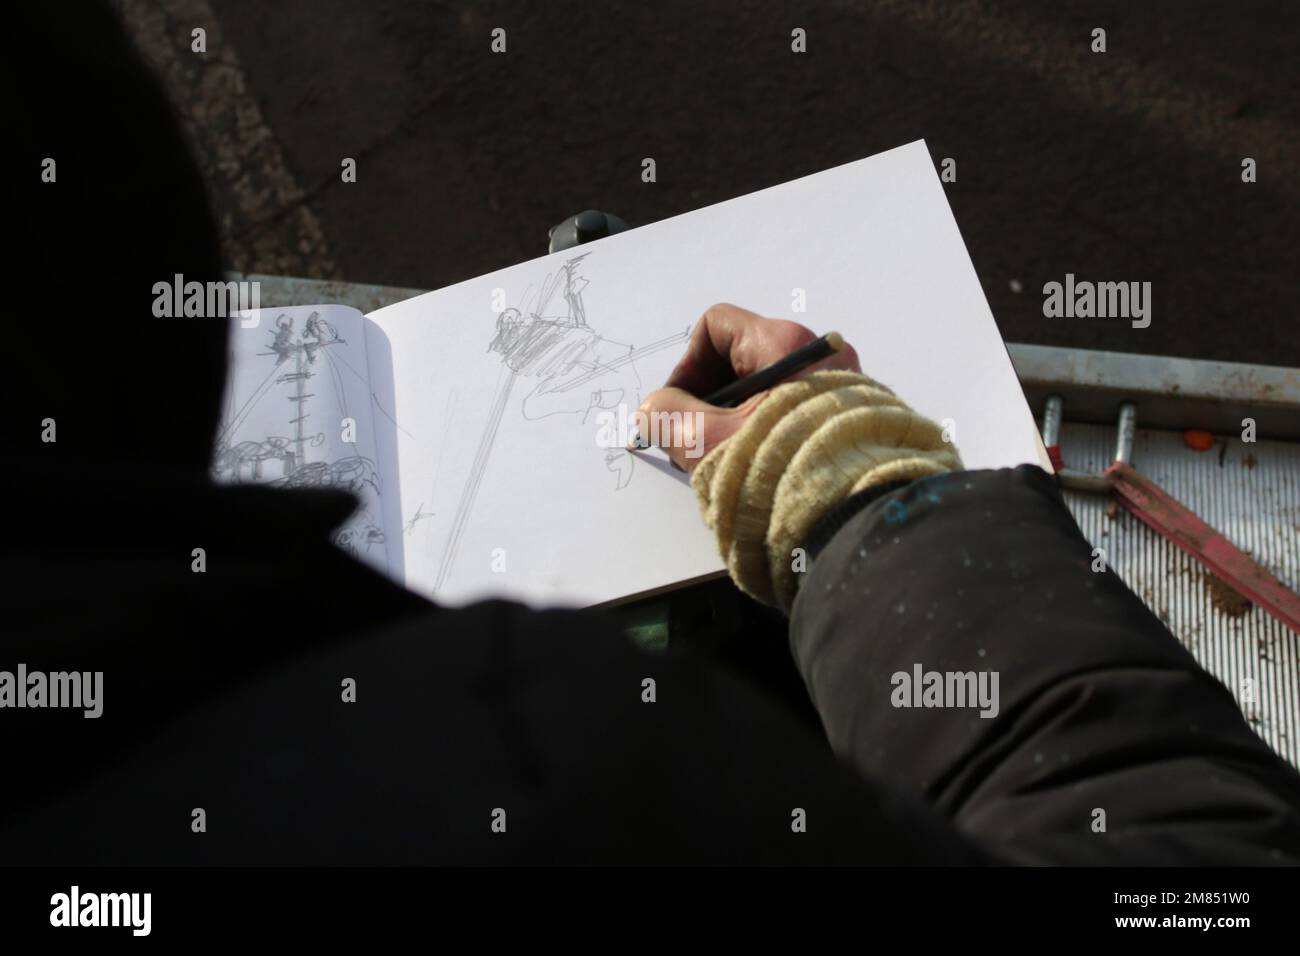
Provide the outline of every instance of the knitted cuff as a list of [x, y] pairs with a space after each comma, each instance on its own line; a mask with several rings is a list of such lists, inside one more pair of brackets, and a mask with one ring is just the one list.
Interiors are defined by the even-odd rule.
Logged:
[[731, 576], [741, 589], [763, 603], [790, 610], [806, 560], [799, 559], [806, 537], [821, 516], [854, 493], [884, 482], [903, 481], [963, 467], [955, 447], [944, 440], [939, 426], [911, 410], [886, 387], [857, 372], [824, 370], [773, 389], [740, 430], [704, 457], [691, 476], [705, 522], [714, 531]]

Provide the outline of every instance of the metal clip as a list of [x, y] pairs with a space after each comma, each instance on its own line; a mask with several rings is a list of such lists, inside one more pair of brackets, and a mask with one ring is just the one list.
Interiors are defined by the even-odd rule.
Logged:
[[[1060, 434], [1063, 418], [1063, 398], [1054, 393], [1046, 399], [1041, 426], [1042, 438], [1055, 467], [1057, 480], [1062, 487], [1085, 492], [1110, 492], [1115, 479], [1109, 472], [1091, 473], [1071, 469], [1065, 463], [1059, 447]], [[1115, 453], [1115, 463], [1131, 464], [1137, 421], [1137, 408], [1133, 402], [1122, 402], [1118, 414]]]

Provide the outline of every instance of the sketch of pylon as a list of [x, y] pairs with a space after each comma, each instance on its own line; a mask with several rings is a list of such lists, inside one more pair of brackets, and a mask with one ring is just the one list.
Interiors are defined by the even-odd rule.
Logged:
[[313, 312], [308, 317], [301, 332], [295, 333], [293, 319], [285, 314], [276, 319], [276, 330], [269, 354], [275, 354], [277, 367], [289, 361], [294, 363], [293, 370], [282, 374], [276, 379], [276, 385], [291, 384], [294, 392], [287, 398], [294, 406], [294, 413], [288, 422], [292, 427], [292, 451], [287, 453], [284, 462], [284, 476], [289, 477], [306, 463], [306, 450], [309, 439], [304, 424], [310, 416], [303, 405], [315, 395], [306, 391], [307, 383], [316, 375], [312, 370], [320, 349], [344, 342], [335, 329]]
[[[451, 574], [508, 405], [517, 382], [530, 389], [519, 406], [521, 418], [533, 421], [566, 414], [585, 424], [592, 410], [613, 408], [622, 403], [639, 406], [641, 384], [635, 363], [639, 359], [687, 341], [690, 329], [639, 347], [609, 339], [589, 324], [583, 294], [590, 282], [578, 269], [590, 253], [581, 253], [562, 262], [557, 271], [547, 274], [535, 299], [498, 313], [495, 334], [486, 349], [501, 361], [496, 392], [444, 546], [434, 591], [441, 590]], [[626, 449], [617, 448], [604, 451], [605, 467], [616, 475], [614, 490], [620, 490], [630, 482], [634, 462]]]

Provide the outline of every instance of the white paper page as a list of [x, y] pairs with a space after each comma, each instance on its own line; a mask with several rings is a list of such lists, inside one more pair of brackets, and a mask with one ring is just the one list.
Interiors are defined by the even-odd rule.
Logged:
[[[617, 395], [632, 411], [644, 394], [660, 386], [684, 349], [684, 336], [710, 304], [729, 301], [762, 314], [798, 320], [819, 334], [837, 330], [858, 349], [864, 369], [934, 420], [953, 419], [957, 446], [968, 468], [1050, 464], [925, 145], [918, 143], [414, 298], [371, 314], [392, 347], [405, 556], [407, 586], [451, 604], [497, 594], [537, 604], [594, 605], [717, 572], [723, 567], [684, 476], [645, 456], [608, 455], [597, 443], [599, 408]], [[594, 372], [580, 367], [595, 352]], [[589, 329], [573, 331], [576, 314]]]
[[230, 370], [212, 470], [217, 480], [229, 483], [262, 483], [285, 488], [330, 488], [351, 492], [360, 502], [358, 510], [332, 537], [340, 548], [384, 572], [391, 573], [381, 498], [388, 484], [396, 498], [396, 474], [386, 475], [380, 464], [376, 428], [387, 424], [375, 418], [367, 368], [366, 319], [355, 309], [331, 304], [244, 312], [232, 321]]

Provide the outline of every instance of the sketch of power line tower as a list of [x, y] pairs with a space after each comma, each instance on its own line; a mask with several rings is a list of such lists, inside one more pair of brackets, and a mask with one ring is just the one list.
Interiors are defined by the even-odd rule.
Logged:
[[[310, 415], [307, 405], [314, 396], [307, 385], [315, 375], [313, 367], [321, 350], [344, 342], [335, 329], [313, 312], [300, 331], [295, 330], [293, 317], [284, 314], [277, 318], [269, 351], [257, 354], [275, 357], [274, 367], [261, 385], [223, 425], [219, 438], [215, 467], [218, 477], [234, 482], [271, 480], [289, 482], [307, 465], [307, 449], [324, 443], [324, 433], [308, 434], [305, 424]], [[231, 438], [263, 400], [277, 388], [288, 385], [292, 391], [286, 397], [291, 406], [287, 423], [291, 434], [266, 436], [263, 440], [231, 442]], [[278, 464], [278, 473], [267, 474], [267, 463]]]
[[[294, 368], [277, 377], [277, 384], [287, 384], [293, 386], [293, 392], [288, 398], [293, 405], [295, 414], [288, 423], [293, 427], [292, 445], [293, 449], [285, 464], [285, 477], [290, 478], [307, 463], [306, 458], [307, 437], [304, 424], [310, 415], [305, 405], [315, 394], [305, 391], [307, 384], [315, 375], [312, 370], [319, 350], [344, 342], [335, 329], [313, 312], [309, 316], [301, 333], [295, 335], [292, 318], [283, 315], [278, 319], [270, 354], [275, 355], [277, 368], [292, 360]], [[317, 440], [324, 437], [318, 433]]]
[[[590, 324], [583, 295], [589, 284], [580, 267], [590, 253], [581, 253], [560, 263], [557, 270], [546, 275], [536, 296], [525, 296], [521, 307], [504, 309], [497, 317], [494, 337], [486, 347], [500, 362], [498, 386], [481, 433], [479, 444], [445, 542], [434, 591], [440, 590], [451, 575], [505, 414], [517, 385], [528, 390], [518, 401], [520, 417], [531, 422], [559, 415], [584, 424], [594, 411], [616, 409], [621, 403], [633, 409], [640, 405], [642, 384], [635, 362], [665, 349], [681, 346], [690, 336], [689, 328], [641, 346], [611, 340]], [[635, 459], [622, 447], [602, 450], [605, 466], [614, 475], [613, 490], [622, 490], [631, 480]]]
[[[336, 543], [354, 555], [384, 541], [383, 533], [374, 519], [369, 494], [379, 494], [379, 476], [373, 460], [355, 454], [331, 460], [309, 461], [310, 450], [325, 445], [326, 434], [308, 427], [315, 393], [312, 383], [323, 368], [332, 377], [347, 417], [346, 401], [338, 382], [339, 374], [325, 350], [347, 343], [330, 323], [313, 311], [298, 330], [292, 316], [283, 313], [276, 319], [269, 351], [256, 353], [275, 360], [266, 378], [223, 423], [218, 436], [213, 472], [217, 479], [230, 483], [261, 483], [284, 488], [332, 488], [349, 491], [361, 498], [361, 510], [333, 536]], [[285, 434], [260, 436], [256, 431], [252, 440], [234, 441], [251, 414], [266, 400], [284, 399], [288, 404]]]

